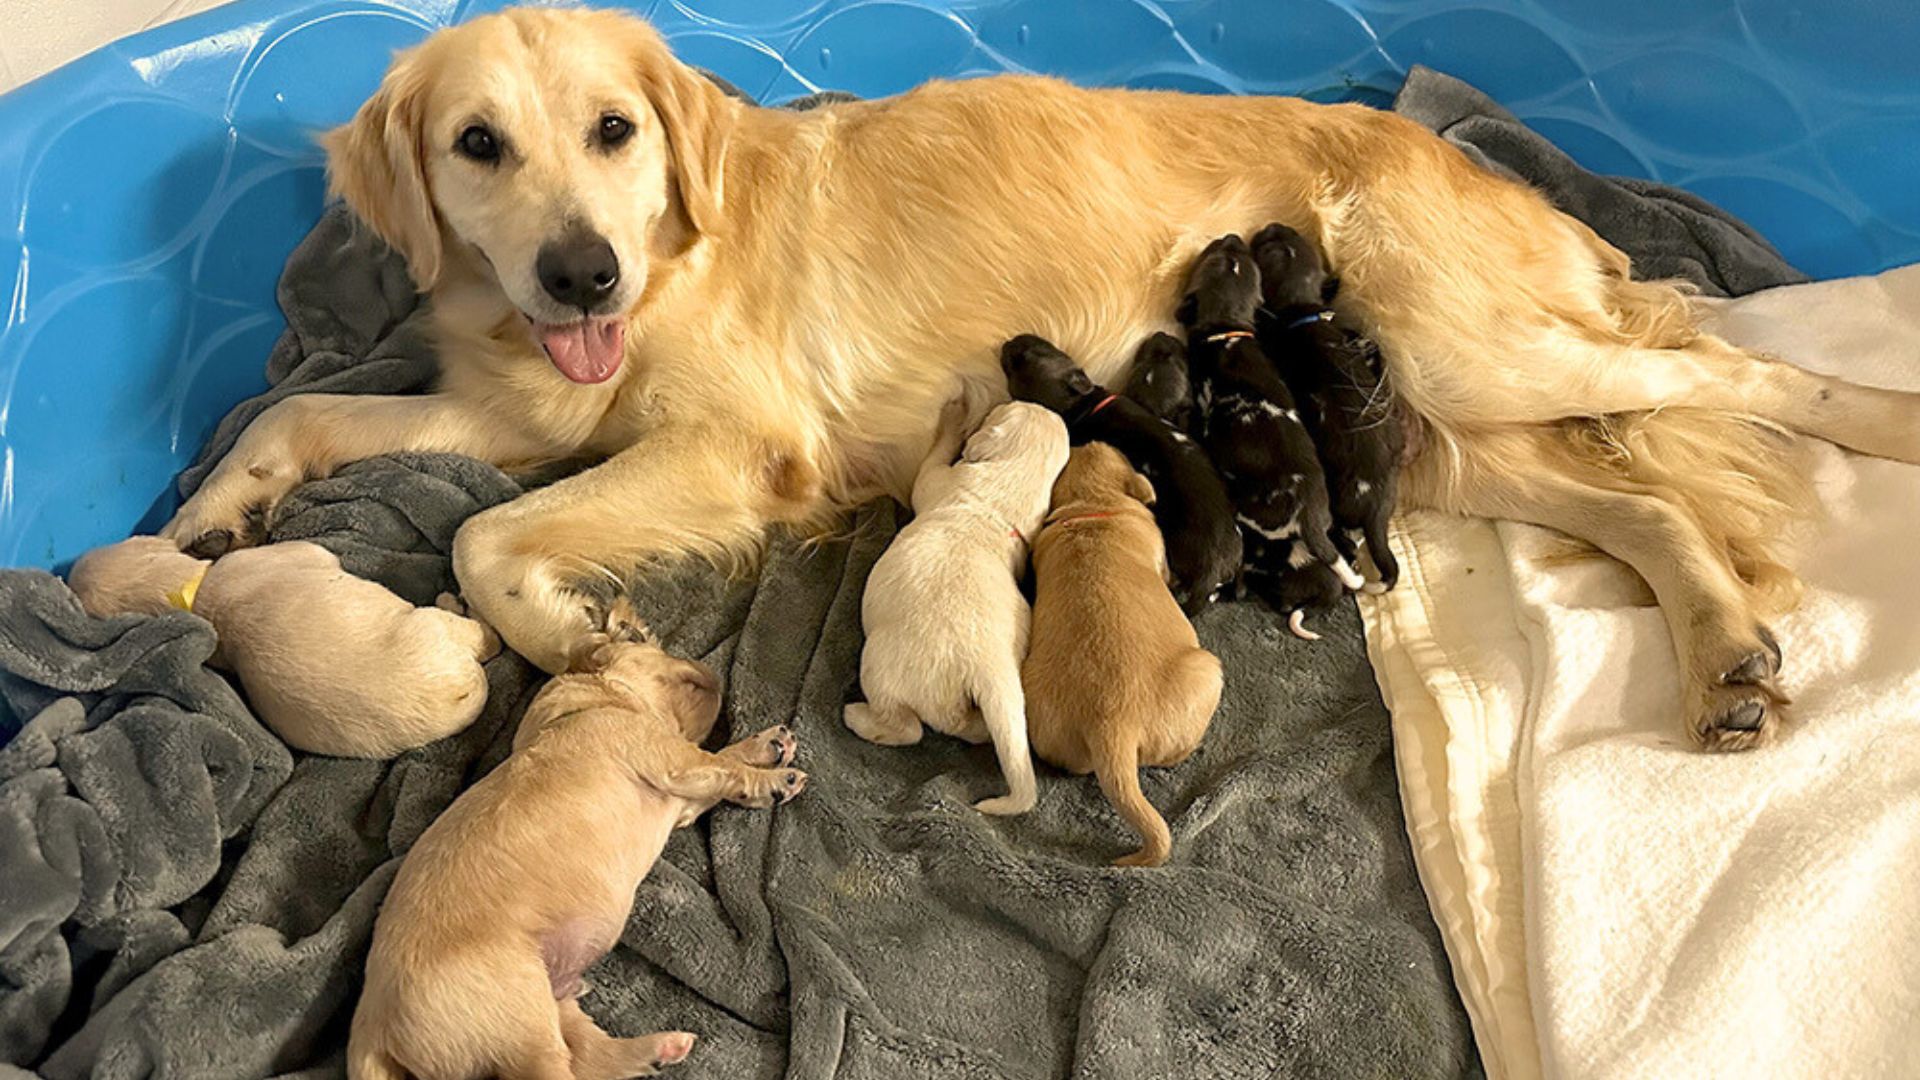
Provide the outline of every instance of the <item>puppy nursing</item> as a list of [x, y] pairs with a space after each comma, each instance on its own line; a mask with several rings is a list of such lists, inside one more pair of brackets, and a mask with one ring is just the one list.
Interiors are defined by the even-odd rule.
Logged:
[[350, 1080], [456, 1080], [492, 1076], [513, 1080], [598, 1080], [649, 1075], [686, 1057], [696, 1037], [679, 1031], [619, 1039], [601, 1030], [578, 1004], [582, 972], [616, 943], [631, 911], [635, 890], [660, 854], [670, 833], [723, 799], [754, 808], [787, 801], [803, 790], [805, 775], [790, 767], [796, 740], [782, 725], [709, 754], [695, 745], [713, 726], [720, 704], [718, 679], [703, 665], [671, 657], [652, 645], [625, 642], [600, 646], [584, 661], [585, 672], [557, 676], [529, 704], [508, 759], [459, 797], [420, 837], [399, 869], [375, 924], [362, 995], [352, 1023], [347, 1055]]
[[1142, 837], [1142, 847], [1115, 863], [1122, 866], [1156, 866], [1166, 861], [1172, 847], [1169, 827], [1140, 790], [1138, 767], [1178, 765], [1197, 747], [1219, 703], [1223, 673], [1218, 658], [1200, 647], [1196, 633], [1164, 583], [1164, 545], [1148, 506], [1154, 501], [1154, 488], [1113, 447], [1093, 442], [1075, 449], [1054, 487], [1052, 507], [1034, 545], [1035, 598], [1030, 649], [1021, 669], [1032, 745], [1039, 757], [1076, 773], [1094, 772], [1105, 796]]
[[1189, 360], [1196, 393], [1200, 439], [1225, 481], [1247, 544], [1245, 584], [1291, 615], [1294, 632], [1306, 636], [1301, 620], [1306, 609], [1331, 605], [1345, 588], [1360, 588], [1363, 582], [1334, 546], [1326, 481], [1317, 450], [1289, 389], [1260, 347], [1253, 329], [1261, 299], [1259, 275], [1244, 240], [1232, 235], [1212, 242], [1197, 262], [1178, 315], [1189, 333]]
[[[1030, 540], [1045, 515], [1053, 482], [1068, 457], [1067, 431], [1059, 417], [1035, 405], [1014, 402], [998, 406], [971, 437], [965, 437], [965, 404], [949, 404], [913, 488], [914, 517], [875, 564], [863, 596], [862, 615], [867, 638], [861, 658], [861, 685], [867, 701], [846, 707], [845, 722], [857, 735], [885, 746], [917, 743], [925, 726], [973, 742], [993, 741], [1009, 792], [975, 804], [986, 814], [1016, 814], [1032, 808], [1036, 797], [1019, 671], [1026, 648], [1030, 611], [1017, 582]], [[959, 462], [952, 460], [966, 438]]]

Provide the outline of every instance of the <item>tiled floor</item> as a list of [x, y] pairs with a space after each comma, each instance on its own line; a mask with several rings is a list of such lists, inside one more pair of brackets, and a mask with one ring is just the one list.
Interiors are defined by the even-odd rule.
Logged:
[[6, 91], [101, 46], [138, 31], [217, 6], [223, 0], [0, 0], [0, 92]]

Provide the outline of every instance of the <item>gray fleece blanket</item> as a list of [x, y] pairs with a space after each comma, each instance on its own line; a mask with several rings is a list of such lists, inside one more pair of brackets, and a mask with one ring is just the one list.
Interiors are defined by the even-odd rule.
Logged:
[[[968, 807], [1001, 783], [990, 750], [936, 737], [905, 751], [868, 745], [844, 730], [838, 713], [857, 688], [860, 586], [900, 521], [896, 505], [863, 507], [842, 539], [814, 546], [778, 542], [755, 578], [731, 581], [689, 565], [634, 583], [638, 603], [673, 652], [703, 658], [725, 674], [728, 700], [715, 741], [791, 721], [813, 781], [803, 798], [770, 813], [723, 806], [675, 838], [642, 886], [620, 946], [590, 973], [586, 1007], [620, 1035], [680, 1027], [703, 1036], [681, 1076], [902, 1078], [1460, 1076], [1479, 1070], [1404, 835], [1382, 707], [1350, 604], [1327, 620], [1321, 644], [1300, 643], [1255, 605], [1222, 604], [1199, 619], [1202, 641], [1226, 661], [1229, 690], [1203, 748], [1179, 769], [1148, 771], [1145, 788], [1175, 828], [1176, 860], [1163, 870], [1121, 872], [1106, 865], [1131, 839], [1091, 782], [1042, 770], [1041, 803], [1024, 818], [991, 820]], [[48, 1078], [335, 1076], [373, 917], [399, 859], [441, 808], [503, 758], [538, 675], [511, 654], [492, 661], [490, 706], [469, 731], [382, 764], [292, 754], [260, 726], [227, 682], [203, 666], [214, 638], [193, 615], [90, 620], [51, 575], [0, 573], [0, 703], [26, 727], [0, 754], [0, 1058]], [[412, 393], [429, 386], [433, 365], [415, 298], [400, 265], [335, 208], [291, 258], [279, 294], [289, 327], [268, 364], [274, 390], [235, 409], [181, 485], [191, 491], [249, 418], [294, 392]], [[517, 494], [522, 484], [479, 462], [443, 455], [398, 455], [357, 464], [296, 491], [272, 525], [272, 540], [315, 539], [353, 570], [421, 604], [453, 585], [446, 553], [465, 516]], [[1566, 207], [1610, 208], [1592, 223], [1639, 258], [1642, 238], [1705, 288], [1737, 289], [1798, 279], [1762, 243], [1706, 207], [1685, 248], [1661, 222], [1673, 195], [1616, 198], [1460, 85], [1416, 74], [1399, 105], [1415, 115], [1452, 116], [1447, 132], [1544, 187]]]

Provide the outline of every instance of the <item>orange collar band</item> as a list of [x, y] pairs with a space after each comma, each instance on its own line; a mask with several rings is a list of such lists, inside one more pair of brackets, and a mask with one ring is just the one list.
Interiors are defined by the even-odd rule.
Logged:
[[1089, 417], [1096, 414], [1116, 400], [1119, 395], [1110, 392], [1106, 397], [1093, 407], [1086, 415]]
[[1203, 340], [1207, 343], [1211, 344], [1240, 339], [1249, 339], [1255, 336], [1251, 331], [1239, 329], [1220, 332], [1206, 336]]

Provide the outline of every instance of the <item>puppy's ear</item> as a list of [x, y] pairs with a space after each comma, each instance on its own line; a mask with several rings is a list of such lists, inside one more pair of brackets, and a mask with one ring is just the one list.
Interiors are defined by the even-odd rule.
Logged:
[[613, 659], [614, 651], [613, 645], [602, 637], [589, 637], [576, 644], [570, 652], [567, 672], [573, 674], [593, 674], [604, 670]]
[[1131, 474], [1127, 483], [1126, 490], [1127, 494], [1148, 506], [1152, 506], [1156, 500], [1156, 494], [1150, 481], [1143, 475], [1136, 471]]
[[713, 82], [676, 59], [656, 31], [636, 20], [627, 20], [634, 35], [633, 54], [639, 82], [663, 124], [672, 158], [676, 189], [692, 230], [698, 233], [716, 233], [722, 225], [724, 163], [731, 132], [742, 107]]
[[380, 87], [348, 123], [321, 136], [328, 159], [329, 191], [349, 205], [383, 240], [404, 258], [418, 290], [429, 291], [440, 274], [442, 255], [440, 223], [428, 190], [423, 152], [425, 96], [430, 81], [417, 52], [407, 52], [398, 57]]
[[1191, 326], [1197, 317], [1197, 294], [1191, 292], [1183, 296], [1176, 310], [1175, 317], [1183, 326]]

